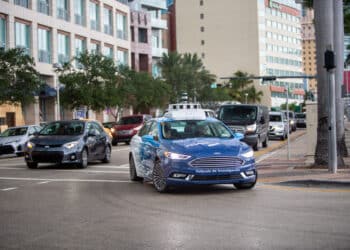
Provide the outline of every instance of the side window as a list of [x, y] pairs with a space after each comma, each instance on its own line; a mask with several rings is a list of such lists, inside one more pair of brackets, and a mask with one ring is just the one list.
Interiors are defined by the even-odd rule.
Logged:
[[138, 135], [141, 137], [144, 135], [146, 135], [148, 132], [152, 123], [153, 122], [149, 121], [148, 122], [147, 121], [139, 131]]
[[104, 132], [104, 131], [99, 124], [95, 123], [93, 123], [94, 128], [101, 134], [105, 133]]
[[28, 130], [28, 134], [30, 135], [34, 134], [35, 130], [34, 127], [29, 127]]
[[39, 131], [43, 128], [41, 127], [35, 126], [37, 127], [34, 127], [36, 132], [41, 132]]
[[158, 124], [157, 122], [153, 122], [150, 128], [150, 130], [148, 134], [153, 136], [157, 136], [159, 135], [158, 130]]

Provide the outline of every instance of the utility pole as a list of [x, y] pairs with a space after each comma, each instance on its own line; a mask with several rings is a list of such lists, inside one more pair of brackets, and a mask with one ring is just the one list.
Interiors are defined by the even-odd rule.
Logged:
[[289, 112], [289, 82], [287, 82], [286, 97], [286, 102], [287, 118], [287, 134], [288, 132], [287, 141], [287, 159], [290, 160], [290, 135], [289, 133], [290, 129]]

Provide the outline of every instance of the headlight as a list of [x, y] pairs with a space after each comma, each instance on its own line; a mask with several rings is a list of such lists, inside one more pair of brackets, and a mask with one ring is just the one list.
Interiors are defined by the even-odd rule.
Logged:
[[114, 133], [116, 131], [114, 130], [116, 129], [112, 128], [110, 129], [111, 133]]
[[294, 124], [294, 120], [291, 120], [291, 124]]
[[71, 149], [78, 145], [79, 142], [77, 141], [73, 141], [75, 142], [70, 142], [63, 145], [63, 147], [68, 148], [66, 149]]
[[246, 126], [246, 132], [255, 132], [256, 130], [256, 124], [254, 124]]
[[27, 142], [26, 146], [27, 146], [28, 149], [30, 149], [34, 148], [35, 144], [31, 142]]
[[187, 155], [179, 154], [166, 151], [167, 152], [164, 152], [165, 157], [175, 160], [185, 160], [190, 158], [192, 156]]
[[130, 130], [131, 134], [133, 131], [134, 133], [138, 133], [138, 132], [142, 127], [144, 125], [141, 125], [136, 127], [132, 130]]
[[243, 153], [240, 155], [246, 158], [250, 158], [253, 157], [254, 153], [253, 154], [253, 150], [249, 150], [249, 151]]

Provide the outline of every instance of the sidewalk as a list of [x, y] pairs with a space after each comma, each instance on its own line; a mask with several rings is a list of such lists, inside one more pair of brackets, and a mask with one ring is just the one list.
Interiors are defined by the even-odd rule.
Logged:
[[[259, 182], [264, 183], [272, 183], [296, 181], [307, 181], [311, 183], [324, 184], [343, 184], [350, 185], [350, 168], [338, 169], [337, 173], [333, 174], [323, 167], [311, 166], [308, 162], [307, 164], [306, 149], [307, 138], [306, 133], [299, 133], [291, 136], [290, 146], [289, 151], [290, 155], [290, 159], [287, 158], [288, 152], [286, 143], [279, 149], [275, 150], [260, 158], [257, 158], [257, 165], [259, 173]], [[343, 159], [349, 167], [350, 157]], [[350, 122], [346, 126], [349, 130], [347, 131], [350, 140]], [[348, 148], [348, 149], [350, 153], [350, 148]]]

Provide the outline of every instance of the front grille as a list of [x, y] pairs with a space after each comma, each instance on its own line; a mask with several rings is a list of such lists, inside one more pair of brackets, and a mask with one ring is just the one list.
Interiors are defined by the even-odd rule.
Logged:
[[243, 133], [244, 135], [245, 131], [245, 128], [241, 126], [238, 126], [228, 125], [229, 128], [234, 131], [239, 133]]
[[270, 131], [274, 131], [276, 129], [274, 127], [270, 126], [269, 129]]
[[0, 154], [13, 154], [14, 152], [14, 148], [12, 146], [8, 145], [2, 145], [4, 146], [0, 146]]
[[239, 174], [233, 174], [231, 175], [223, 175], [205, 176], [197, 175], [192, 178], [193, 181], [205, 181], [222, 180], [240, 179], [243, 177]]
[[209, 157], [205, 158], [202, 158], [196, 159], [190, 162], [190, 164], [192, 167], [203, 168], [210, 168], [229, 167], [238, 167], [242, 166], [244, 162], [242, 159], [235, 157]]
[[48, 145], [40, 144], [36, 144], [35, 147], [40, 148], [45, 148], [49, 147], [50, 148], [55, 148], [63, 146], [61, 144], [57, 145]]
[[54, 163], [61, 162], [63, 158], [63, 153], [61, 152], [50, 151], [38, 152], [34, 152], [36, 151], [32, 152], [32, 160], [36, 162]]

